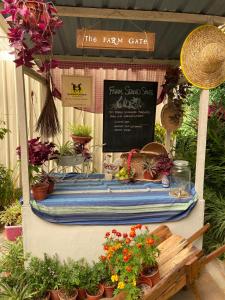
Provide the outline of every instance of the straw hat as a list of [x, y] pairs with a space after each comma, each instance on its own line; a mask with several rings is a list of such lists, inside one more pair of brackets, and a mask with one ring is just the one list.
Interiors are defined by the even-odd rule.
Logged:
[[225, 81], [225, 34], [219, 29], [215, 26], [211, 25], [204, 25], [197, 28], [190, 33], [185, 40], [182, 47], [181, 52], [181, 68], [187, 80], [193, 85], [203, 89], [210, 89], [216, 87]]

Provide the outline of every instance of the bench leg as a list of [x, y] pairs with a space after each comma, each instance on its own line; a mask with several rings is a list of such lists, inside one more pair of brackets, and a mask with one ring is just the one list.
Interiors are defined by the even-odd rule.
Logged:
[[190, 283], [190, 287], [194, 295], [195, 299], [196, 300], [201, 300], [201, 298], [197, 287], [195, 282], [194, 281], [191, 285]]

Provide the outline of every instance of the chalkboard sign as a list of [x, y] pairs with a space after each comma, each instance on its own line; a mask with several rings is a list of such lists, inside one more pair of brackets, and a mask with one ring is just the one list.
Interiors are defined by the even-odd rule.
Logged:
[[103, 120], [103, 152], [125, 152], [135, 148], [139, 149], [149, 142], [153, 141], [154, 137], [155, 114], [156, 108], [157, 89], [158, 83], [154, 82], [138, 81], [128, 81], [106, 80], [104, 82], [104, 97]]

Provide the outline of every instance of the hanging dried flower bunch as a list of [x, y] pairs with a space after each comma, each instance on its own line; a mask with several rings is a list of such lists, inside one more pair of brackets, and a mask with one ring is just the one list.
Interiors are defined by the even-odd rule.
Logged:
[[[2, 14], [9, 16], [6, 21], [10, 22], [10, 26], [8, 34], [10, 45], [15, 48], [16, 56], [15, 62], [17, 67], [23, 65], [32, 68], [34, 56], [42, 54], [50, 54], [52, 50], [53, 36], [58, 28], [62, 27], [62, 20], [56, 15], [57, 11], [51, 2], [46, 2], [43, 0], [3, 0], [4, 6]], [[41, 64], [40, 71], [45, 72], [49, 71], [49, 63], [51, 68], [56, 66], [54, 62], [44, 60]]]

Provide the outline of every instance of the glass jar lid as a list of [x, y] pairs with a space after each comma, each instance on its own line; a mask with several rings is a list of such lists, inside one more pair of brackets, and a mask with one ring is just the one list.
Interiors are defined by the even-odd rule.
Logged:
[[181, 167], [185, 167], [189, 165], [189, 162], [184, 160], [176, 160], [173, 162], [174, 166]]

